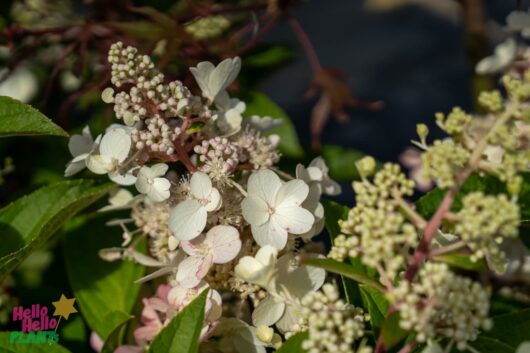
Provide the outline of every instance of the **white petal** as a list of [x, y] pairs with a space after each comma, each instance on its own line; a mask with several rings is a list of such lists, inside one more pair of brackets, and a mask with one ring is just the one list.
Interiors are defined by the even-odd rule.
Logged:
[[210, 178], [205, 173], [199, 172], [195, 172], [192, 176], [190, 180], [191, 193], [198, 199], [207, 199], [212, 191], [212, 184]]
[[172, 251], [176, 249], [179, 245], [180, 241], [173, 236], [170, 236], [168, 239], [168, 247], [170, 251]]
[[213, 256], [213, 262], [217, 264], [223, 264], [235, 259], [241, 248], [241, 242], [238, 231], [235, 227], [223, 225], [217, 225], [208, 231], [206, 235], [205, 244], [207, 244]]
[[303, 201], [307, 198], [309, 192], [309, 188], [307, 184], [302, 180], [296, 179], [297, 180], [292, 180], [282, 185], [278, 191], [274, 203], [275, 207], [290, 206], [296, 205], [297, 206], [301, 205]]
[[180, 245], [183, 251], [187, 254], [191, 256], [195, 256], [196, 254], [198, 257], [199, 252], [198, 251], [199, 249], [203, 243], [206, 237], [203, 233], [197, 237], [196, 238], [189, 241], [181, 241]]
[[191, 73], [192, 73], [204, 96], [212, 100], [213, 102], [213, 98], [209, 88], [209, 79], [211, 74], [215, 68], [211, 62], [201, 62], [195, 67], [190, 68]]
[[270, 266], [275, 265], [278, 254], [278, 249], [272, 246], [268, 245], [261, 247], [258, 251], [255, 256], [255, 259], [265, 266]]
[[154, 177], [158, 177], [162, 176], [166, 174], [168, 169], [168, 165], [164, 163], [159, 163], [154, 165], [150, 168], [153, 175]]
[[297, 298], [301, 299], [309, 292], [318, 290], [324, 283], [326, 276], [326, 271], [323, 269], [311, 266], [303, 265], [292, 271], [288, 272], [280, 272], [280, 276], [278, 279], [278, 283], [285, 286], [291, 295]]
[[252, 174], [249, 178], [247, 186], [247, 190], [250, 195], [254, 195], [266, 201], [269, 205], [273, 205], [277, 194], [282, 185], [280, 178], [271, 170], [263, 169], [265, 170], [260, 170]]
[[302, 313], [298, 308], [293, 305], [287, 305], [284, 314], [281, 318], [276, 324], [277, 328], [282, 332], [287, 332], [292, 331], [298, 325], [300, 320], [302, 317]]
[[254, 258], [250, 256], [245, 256], [240, 259], [234, 270], [237, 277], [238, 277], [246, 281], [251, 283], [255, 283], [255, 280], [260, 278], [260, 271], [262, 271], [264, 267], [263, 264], [258, 261]]
[[131, 139], [129, 135], [122, 129], [116, 128], [111, 130], [104, 135], [99, 146], [101, 154], [107, 156], [112, 157], [116, 159], [120, 162], [123, 162], [127, 157], [130, 151], [131, 147]]
[[329, 178], [326, 178], [322, 184], [323, 189], [325, 194], [332, 196], [336, 196], [340, 194], [342, 191], [341, 185], [335, 181]]
[[241, 65], [241, 61], [237, 56], [236, 58], [223, 60], [213, 71], [210, 76], [208, 82], [209, 91], [212, 96], [211, 99], [214, 100], [218, 93], [226, 89], [235, 79], [239, 73]]
[[208, 294], [207, 303], [207, 312], [208, 312], [206, 320], [209, 322], [213, 322], [219, 319], [222, 315], [222, 300], [221, 296], [218, 291], [211, 289]]
[[208, 197], [206, 198], [209, 200], [207, 204], [203, 207], [207, 210], [206, 211], [210, 212], [218, 210], [221, 206], [221, 196], [219, 192], [216, 188], [212, 188], [210, 193]]
[[528, 12], [522, 11], [513, 11], [507, 16], [506, 21], [507, 24], [510, 29], [518, 31], [522, 30], [528, 27], [530, 27], [530, 15]]
[[120, 185], [127, 186], [135, 184], [135, 183], [137, 179], [132, 172], [134, 170], [129, 170], [126, 174], [122, 175], [118, 173], [109, 172], [109, 178], [114, 182]]
[[254, 225], [260, 225], [264, 223], [269, 219], [270, 215], [268, 211], [269, 208], [267, 204], [262, 198], [258, 197], [253, 194], [251, 194], [242, 201], [241, 206], [242, 210], [242, 214], [244, 218], [249, 224]]
[[207, 213], [206, 211], [197, 200], [187, 200], [180, 203], [175, 207], [174, 207], [170, 213], [168, 224], [174, 235], [179, 240], [190, 240], [198, 236], [205, 228], [207, 219]]
[[190, 256], [184, 260], [179, 264], [177, 273], [176, 278], [180, 285], [186, 288], [194, 288], [200, 283], [202, 278], [207, 274], [210, 267], [212, 263], [212, 257], [210, 256], [201, 257], [195, 256]]
[[75, 162], [71, 161], [67, 164], [64, 175], [65, 177], [69, 177], [76, 174], [81, 171], [86, 167], [86, 164], [84, 160], [83, 161]]
[[88, 158], [86, 162], [87, 168], [91, 171], [96, 174], [106, 174], [110, 171], [114, 169], [115, 164], [114, 163], [115, 160], [111, 157], [103, 155], [93, 155]]
[[256, 242], [261, 246], [270, 245], [274, 247], [279, 250], [283, 249], [287, 242], [287, 231], [283, 229], [276, 224], [272, 218], [265, 223], [259, 226], [251, 225], [252, 234]]
[[263, 300], [259, 304], [255, 309], [252, 315], [252, 319], [253, 325], [257, 326], [261, 325], [270, 326], [274, 325], [277, 321], [281, 318], [285, 311], [285, 304], [282, 302], [277, 302], [273, 297], [269, 295]]
[[83, 131], [83, 135], [74, 135], [69, 139], [68, 147], [70, 152], [73, 157], [77, 156], [81, 154], [88, 153], [90, 152], [92, 148], [93, 140], [89, 129], [87, 125]]
[[153, 186], [147, 196], [153, 201], [156, 202], [160, 202], [165, 200], [169, 198], [170, 194], [170, 193], [169, 189], [171, 185], [169, 181], [165, 178], [155, 178], [154, 181]]
[[275, 213], [271, 216], [271, 220], [277, 223], [281, 228], [285, 230], [289, 233], [296, 234], [301, 234], [306, 232], [310, 230], [314, 223], [314, 217], [311, 212], [301, 207], [295, 206], [289, 206], [287, 207], [277, 208]]
[[138, 176], [138, 177], [135, 183], [135, 186], [139, 193], [146, 194], [151, 190], [152, 186], [153, 185], [149, 183], [149, 179], [146, 175], [146, 171], [150, 168], [143, 166], [140, 170]]

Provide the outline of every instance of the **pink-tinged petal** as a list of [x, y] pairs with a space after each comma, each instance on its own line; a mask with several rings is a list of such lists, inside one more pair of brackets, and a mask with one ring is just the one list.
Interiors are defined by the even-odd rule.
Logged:
[[207, 220], [207, 212], [197, 200], [187, 200], [180, 203], [174, 208], [171, 210], [168, 224], [174, 235], [179, 240], [191, 240], [198, 236], [205, 228]]
[[269, 207], [263, 199], [252, 194], [251, 194], [242, 201], [241, 206], [242, 210], [242, 214], [244, 218], [249, 224], [254, 225], [260, 225], [264, 223], [269, 219], [270, 215], [268, 211]]
[[308, 231], [312, 228], [314, 221], [314, 217], [312, 213], [305, 209], [301, 207], [295, 206], [289, 206], [276, 209], [276, 211], [271, 217], [271, 221], [277, 222], [280, 227], [289, 233], [296, 234], [302, 234]]
[[252, 315], [252, 321], [255, 327], [262, 325], [269, 326], [273, 325], [281, 318], [285, 311], [285, 304], [282, 302], [277, 302], [274, 297], [269, 295], [263, 300], [259, 304], [255, 309]]
[[158, 314], [151, 305], [149, 301], [149, 299], [144, 298], [143, 301], [144, 307], [142, 311], [141, 318], [141, 320], [143, 324], [147, 324], [151, 322], [158, 322], [159, 318]]
[[90, 345], [93, 350], [100, 353], [103, 347], [104, 343], [97, 333], [93, 332], [91, 332], [90, 337]]
[[197, 252], [205, 240], [206, 236], [202, 234], [197, 237], [196, 238], [189, 241], [181, 241], [180, 244], [181, 247], [185, 253], [191, 256], [198, 255]]
[[282, 181], [280, 179], [273, 171], [264, 169], [266, 170], [260, 170], [252, 174], [249, 178], [247, 186], [247, 190], [250, 195], [254, 195], [262, 199], [270, 205], [273, 205], [276, 195], [278, 191], [282, 185]]
[[274, 203], [275, 207], [290, 206], [297, 206], [301, 205], [303, 201], [307, 198], [309, 192], [309, 188], [307, 184], [302, 180], [296, 179], [288, 182], [281, 186], [276, 196]]
[[157, 295], [160, 299], [166, 301], [167, 303], [168, 294], [172, 287], [170, 285], [164, 284], [162, 284], [158, 286], [157, 291]]
[[208, 271], [212, 264], [212, 255], [210, 254], [204, 257], [191, 256], [186, 259], [180, 263], [177, 273], [176, 278], [180, 285], [186, 288], [194, 288], [200, 283], [202, 278], [208, 273]]
[[213, 257], [213, 262], [217, 264], [223, 264], [235, 259], [241, 248], [241, 239], [240, 241], [239, 233], [235, 227], [223, 225], [218, 225], [209, 230], [206, 236], [205, 242], [208, 246]]
[[190, 181], [190, 185], [192, 194], [198, 199], [207, 199], [210, 194], [212, 190], [212, 184], [210, 178], [205, 174], [201, 172], [197, 172], [192, 175]]
[[267, 222], [258, 226], [251, 225], [252, 234], [256, 242], [261, 246], [270, 245], [274, 247], [279, 250], [283, 249], [287, 242], [287, 238], [288, 232], [284, 229], [278, 226], [278, 225], [272, 218]]
[[158, 334], [162, 327], [162, 325], [158, 326], [153, 325], [149, 326], [144, 326], [137, 328], [134, 332], [135, 339], [139, 341], [152, 341], [156, 336]]
[[168, 302], [157, 297], [152, 297], [154, 298], [149, 298], [149, 304], [151, 308], [158, 312], [164, 313], [168, 311], [169, 307], [169, 306]]

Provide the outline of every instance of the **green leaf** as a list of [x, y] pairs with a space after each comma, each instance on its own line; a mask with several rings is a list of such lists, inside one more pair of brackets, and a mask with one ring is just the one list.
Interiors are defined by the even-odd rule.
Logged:
[[[481, 191], [487, 194], [498, 194], [506, 191], [505, 185], [495, 177], [487, 175], [483, 177], [476, 175], [471, 175], [465, 182], [456, 197], [451, 208], [451, 211], [456, 212], [460, 210], [462, 206], [462, 199], [466, 194], [477, 191]], [[435, 213], [447, 190], [436, 188], [431, 191], [420, 198], [416, 203], [416, 210], [425, 218], [430, 218]]]
[[317, 267], [322, 268], [330, 272], [336, 273], [371, 287], [379, 291], [383, 292], [384, 288], [378, 281], [370, 277], [361, 269], [345, 263], [336, 261], [331, 259], [312, 258], [304, 261], [305, 264]]
[[399, 325], [400, 317], [398, 312], [394, 312], [388, 315], [381, 328], [381, 333], [384, 345], [388, 349], [393, 347], [401, 341], [407, 336], [408, 332], [402, 329]]
[[446, 263], [451, 266], [454, 267], [472, 271], [483, 271], [487, 269], [486, 263], [482, 260], [474, 262], [470, 259], [469, 255], [457, 254], [452, 254], [447, 254], [435, 256], [435, 260]]
[[125, 329], [132, 317], [129, 317], [116, 326], [108, 336], [104, 343], [104, 344], [100, 353], [113, 353], [122, 343]]
[[301, 332], [291, 337], [285, 342], [283, 344], [276, 352], [277, 353], [303, 353], [307, 351], [302, 348], [302, 342], [308, 338], [308, 332]]
[[355, 150], [341, 147], [342, 146], [330, 145], [323, 145], [321, 151], [322, 155], [326, 161], [329, 169], [329, 174], [333, 179], [340, 180], [346, 180], [350, 181], [355, 179], [359, 179], [359, 174], [355, 164], [361, 158], [365, 157], [365, 154]]
[[105, 215], [89, 220], [83, 219], [69, 229], [65, 235], [63, 245], [67, 273], [81, 312], [89, 327], [99, 335], [104, 342], [111, 332], [129, 318], [141, 286], [133, 282], [143, 276], [145, 267], [129, 261], [106, 262], [99, 257], [98, 251], [103, 248], [113, 247], [121, 244], [121, 231], [116, 227], [109, 227], [104, 224], [109, 218]]
[[287, 61], [291, 60], [294, 56], [293, 50], [285, 46], [277, 45], [271, 46], [263, 46], [257, 49], [245, 57], [244, 62], [244, 67], [247, 68], [249, 67], [262, 69], [277, 66]]
[[0, 96], [0, 137], [10, 136], [33, 135], [51, 135], [69, 137], [66, 132], [37, 110], [30, 106], [10, 97]]
[[530, 309], [526, 309], [518, 312], [501, 315], [492, 318], [494, 323], [492, 330], [480, 334], [476, 341], [471, 344], [474, 348], [478, 349], [482, 353], [513, 353], [522, 342], [529, 340], [530, 324]]
[[55, 343], [49, 344], [45, 343], [41, 344], [32, 344], [18, 343], [14, 337], [12, 343], [10, 339], [12, 334], [16, 336], [17, 332], [0, 332], [0, 351], [3, 353], [70, 353], [70, 351], [63, 347], [59, 344]]
[[384, 294], [370, 287], [363, 285], [360, 286], [360, 291], [365, 309], [367, 310], [370, 316], [370, 321], [372, 329], [374, 332], [374, 337], [378, 338], [380, 329], [384, 322], [389, 308], [389, 303]]
[[147, 353], [157, 353], [161, 352], [168, 353], [197, 353], [198, 351], [200, 333], [203, 326], [205, 306], [206, 299], [208, 294], [208, 290], [204, 290], [200, 295], [180, 312], [155, 338], [152, 342]]
[[293, 158], [300, 158], [304, 156], [304, 151], [299, 142], [295, 128], [290, 119], [283, 110], [265, 95], [259, 92], [250, 92], [245, 94], [243, 99], [246, 103], [246, 110], [244, 114], [245, 117], [249, 117], [253, 115], [265, 116], [269, 116], [275, 119], [280, 119], [284, 122], [279, 126], [267, 132], [265, 135], [276, 134], [280, 136], [279, 151], [285, 156]]
[[0, 279], [4, 277], [36, 249], [42, 245], [73, 216], [104, 195], [115, 186], [111, 184], [97, 184], [93, 181], [83, 180], [65, 181], [44, 187], [27, 196], [21, 198], [0, 210], [0, 234], [2, 246], [0, 250]]

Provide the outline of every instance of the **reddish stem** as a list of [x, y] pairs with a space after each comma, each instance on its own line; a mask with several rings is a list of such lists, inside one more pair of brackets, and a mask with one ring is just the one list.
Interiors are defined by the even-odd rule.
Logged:
[[298, 20], [293, 17], [291, 17], [288, 22], [296, 36], [298, 40], [304, 49], [312, 69], [315, 73], [323, 69], [322, 68], [317, 54], [307, 34], [304, 30]]

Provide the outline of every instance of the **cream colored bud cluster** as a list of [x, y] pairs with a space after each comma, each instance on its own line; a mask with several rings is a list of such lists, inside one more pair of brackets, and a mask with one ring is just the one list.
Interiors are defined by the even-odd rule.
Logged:
[[208, 107], [202, 104], [200, 97], [193, 96], [189, 90], [179, 81], [175, 81], [168, 84], [164, 83], [164, 75], [156, 69], [149, 56], [138, 54], [137, 49], [133, 47], [124, 47], [123, 42], [117, 42], [110, 47], [108, 61], [112, 64], [111, 81], [116, 88], [124, 87], [128, 84], [132, 86], [114, 95], [113, 89], [109, 87], [102, 92], [102, 99], [107, 103], [114, 103], [114, 111], [118, 119], [123, 119], [126, 125], [131, 126], [137, 122], [157, 116], [164, 118], [186, 117], [195, 116], [209, 118], [212, 114]]
[[278, 143], [277, 136], [274, 135], [266, 137], [262, 136], [255, 132], [247, 129], [239, 135], [239, 136], [236, 140], [236, 144], [239, 145], [243, 153], [242, 158], [250, 163], [254, 169], [258, 169], [271, 167], [278, 162], [280, 158], [280, 154], [277, 149]]
[[418, 238], [415, 227], [409, 223], [401, 212], [395, 200], [400, 197], [413, 194], [414, 183], [405, 176], [398, 165], [388, 163], [374, 177], [373, 184], [366, 179], [353, 185], [356, 196], [356, 205], [348, 214], [348, 219], [339, 221], [341, 232], [346, 235], [338, 236], [328, 256], [340, 261], [346, 257], [362, 255], [361, 259], [364, 264], [372, 267], [383, 266], [389, 277], [394, 278], [405, 263], [404, 250], [416, 246]]
[[171, 155], [174, 153], [174, 141], [181, 132], [181, 127], [175, 127], [171, 128], [169, 124], [165, 120], [158, 116], [155, 117], [145, 120], [145, 128], [140, 130], [141, 129], [134, 128], [131, 132], [131, 138], [138, 150], [147, 149], [152, 152], [162, 152]]
[[230, 142], [226, 137], [215, 137], [208, 140], [202, 141], [202, 144], [194, 146], [194, 151], [198, 156], [199, 165], [198, 169], [203, 172], [209, 175], [212, 179], [221, 184], [226, 184], [227, 180], [240, 162], [244, 162], [243, 155], [239, 146]]
[[518, 233], [518, 226], [520, 218], [519, 207], [516, 203], [510, 201], [505, 194], [495, 195], [485, 195], [481, 192], [474, 192], [464, 196], [462, 210], [457, 214], [458, 220], [455, 227], [455, 233], [461, 237], [473, 252], [471, 259], [475, 260], [486, 257], [501, 258], [504, 256], [500, 247], [504, 239], [508, 237], [517, 237]]
[[518, 101], [522, 101], [527, 100], [530, 96], [530, 83], [508, 75], [505, 75], [502, 79], [505, 88], [511, 98]]
[[400, 326], [406, 330], [413, 330], [417, 332], [416, 339], [420, 342], [425, 342], [430, 339], [443, 338], [454, 340], [459, 350], [464, 350], [470, 342], [476, 339], [480, 329], [489, 330], [493, 322], [487, 317], [489, 309], [489, 293], [480, 284], [467, 278], [456, 275], [450, 271], [446, 264], [429, 262], [421, 269], [415, 282], [401, 281], [388, 296], [392, 303], [400, 311]]
[[470, 158], [470, 152], [461, 145], [451, 140], [436, 140], [432, 146], [429, 146], [428, 150], [421, 155], [422, 162], [421, 177], [436, 182], [440, 188], [448, 188], [453, 186], [456, 173], [464, 167]]
[[[323, 286], [321, 290], [309, 293], [301, 301], [302, 306], [303, 324], [308, 326], [308, 338], [303, 342], [302, 347], [310, 353], [323, 353], [327, 352], [340, 353], [351, 353], [355, 352], [354, 345], [356, 341], [363, 337], [365, 333], [364, 328], [365, 317], [362, 309], [351, 306], [340, 299], [339, 292], [336, 286], [328, 283]], [[365, 347], [363, 352], [372, 352]]]
[[473, 120], [472, 116], [466, 113], [459, 107], [455, 107], [446, 117], [443, 113], [438, 113], [435, 115], [437, 124], [442, 129], [450, 135], [458, 135], [462, 134]]
[[185, 30], [194, 37], [201, 40], [205, 39], [214, 38], [222, 34], [230, 26], [230, 22], [225, 16], [219, 15], [214, 16], [203, 17], [196, 20], [185, 25]]
[[497, 112], [503, 109], [503, 98], [501, 94], [497, 89], [492, 91], [485, 91], [480, 93], [478, 100], [480, 104], [491, 112]]

